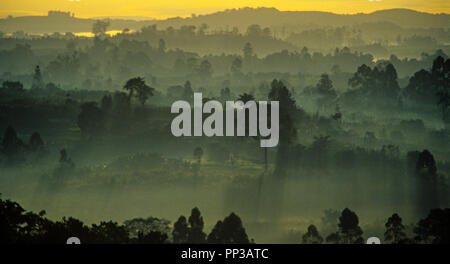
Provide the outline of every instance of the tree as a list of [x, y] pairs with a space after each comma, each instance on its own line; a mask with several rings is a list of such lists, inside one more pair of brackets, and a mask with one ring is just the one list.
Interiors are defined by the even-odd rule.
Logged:
[[255, 99], [253, 95], [248, 93], [244, 93], [240, 95], [239, 96], [238, 100], [243, 102], [244, 104], [250, 101], [254, 101]]
[[219, 244], [246, 244], [250, 243], [244, 227], [240, 218], [236, 214], [232, 213], [222, 221], [218, 221], [212, 230], [207, 239], [208, 243]]
[[314, 225], [310, 225], [307, 230], [307, 233], [303, 235], [302, 240], [303, 243], [306, 244], [320, 244], [323, 242], [323, 238], [320, 235], [317, 229]]
[[278, 175], [278, 177], [282, 179], [286, 176], [286, 167], [289, 163], [290, 157], [289, 152], [290, 146], [292, 142], [296, 137], [296, 129], [294, 124], [293, 115], [297, 112], [295, 101], [292, 97], [291, 93], [283, 83], [283, 82], [274, 79], [271, 84], [271, 90], [268, 96], [271, 101], [279, 101], [279, 141], [276, 162], [276, 166], [275, 170], [274, 175]]
[[41, 89], [45, 86], [44, 85], [42, 78], [41, 71], [39, 65], [37, 65], [34, 72], [32, 84], [32, 89]]
[[316, 86], [317, 92], [321, 95], [328, 97], [335, 98], [336, 96], [336, 92], [333, 88], [333, 84], [331, 80], [329, 78], [328, 74], [322, 74], [320, 79]]
[[296, 131], [292, 117], [296, 110], [295, 100], [293, 98], [291, 93], [288, 88], [284, 85], [282, 81], [274, 79], [271, 84], [271, 89], [268, 96], [269, 100], [274, 101], [279, 101], [279, 110], [280, 132], [280, 143], [291, 143], [296, 137]]
[[3, 89], [5, 89], [8, 93], [17, 94], [23, 93], [25, 91], [21, 82], [15, 81], [4, 81], [2, 84]]
[[359, 225], [359, 220], [357, 215], [352, 211], [347, 208], [345, 208], [342, 212], [339, 218], [338, 228], [338, 232], [332, 234], [327, 237], [327, 242], [347, 244], [362, 244], [363, 240], [362, 236], [363, 232]]
[[206, 235], [203, 231], [204, 225], [203, 218], [198, 208], [196, 207], [191, 210], [191, 215], [188, 220], [190, 226], [189, 230], [188, 239], [188, 243], [199, 244], [204, 243], [205, 241]]
[[8, 200], [4, 200], [0, 199], [0, 243], [5, 244], [15, 243], [21, 240], [21, 226], [26, 224], [25, 210], [16, 202]]
[[417, 225], [414, 229], [414, 233], [417, 235], [415, 239], [419, 242], [425, 243], [440, 244], [450, 244], [450, 208], [445, 209], [432, 209], [426, 218], [419, 221]]
[[[146, 218], [136, 218], [129, 220], [124, 221], [124, 225], [129, 234], [130, 238], [140, 240], [143, 244], [145, 240], [153, 241], [164, 238], [163, 242], [167, 239], [171, 229], [169, 225], [171, 222], [165, 219], [161, 219], [154, 217], [150, 217]], [[149, 236], [147, 235], [152, 234]]]
[[399, 216], [399, 215], [395, 213], [390, 217], [388, 219], [385, 225], [386, 229], [384, 236], [386, 241], [391, 243], [394, 244], [398, 244], [404, 242], [406, 238], [405, 229], [404, 225], [402, 224], [402, 220]]
[[73, 168], [75, 165], [71, 159], [68, 155], [66, 149], [65, 150], [64, 148], [60, 150], [60, 156], [59, 161], [60, 165], [64, 167]]
[[38, 132], [34, 132], [31, 136], [29, 141], [29, 145], [32, 151], [38, 151], [43, 149], [44, 143], [42, 139], [41, 138], [40, 134]]
[[446, 124], [450, 124], [450, 59], [444, 60], [443, 56], [439, 56], [433, 61], [433, 66], [431, 71], [431, 75], [433, 79], [433, 83], [435, 87], [437, 99], [437, 105], [441, 108], [442, 114], [443, 119]]
[[129, 92], [129, 96], [130, 100], [133, 95], [139, 100], [139, 101], [143, 106], [149, 97], [154, 95], [154, 93], [153, 93], [155, 89], [151, 87], [146, 84], [144, 79], [140, 77], [134, 77], [136, 78], [129, 79], [124, 86], [125, 87], [123, 88]]
[[293, 117], [297, 110], [295, 105], [295, 101], [292, 97], [292, 95], [288, 88], [284, 85], [282, 81], [278, 81], [277, 79], [274, 79], [271, 84], [271, 89], [269, 93], [269, 100], [279, 102], [279, 136], [280, 140], [278, 144], [278, 148], [275, 172], [274, 174], [282, 178], [285, 176], [285, 172], [286, 166], [289, 162], [289, 147], [297, 135], [297, 131], [295, 127]]
[[378, 99], [382, 102], [387, 102], [390, 104], [398, 103], [398, 97], [400, 93], [400, 89], [397, 80], [397, 73], [394, 67], [391, 63], [378, 64], [373, 69], [364, 64], [357, 68], [357, 72], [348, 80], [348, 84], [361, 93], [362, 93], [361, 98], [363, 98], [365, 103], [372, 103], [374, 99]]
[[176, 223], [175, 221], [173, 232], [172, 231], [173, 242], [177, 244], [186, 243], [188, 240], [189, 228], [186, 217], [182, 216], [180, 216]]
[[106, 33], [108, 26], [109, 28], [110, 22], [109, 20], [98, 20], [94, 22], [92, 28], [92, 33], [96, 36], [104, 35]]
[[128, 233], [125, 227], [117, 224], [117, 222], [108, 221], [110, 222], [101, 221], [99, 225], [93, 224], [90, 230], [90, 234], [92, 237], [90, 243], [112, 244], [127, 243], [129, 238]]
[[342, 213], [340, 218], [339, 219], [339, 223], [338, 225], [341, 236], [345, 244], [346, 243], [352, 243], [359, 244], [363, 243], [363, 240], [361, 236], [363, 232], [359, 226], [359, 220], [357, 214], [347, 208], [345, 208]]
[[13, 159], [15, 155], [16, 155], [20, 152], [24, 145], [22, 141], [19, 139], [15, 130], [12, 126], [8, 126], [6, 130], [5, 131], [2, 141], [2, 145], [4, 154], [10, 159]]
[[150, 244], [162, 244], [166, 243], [168, 239], [168, 235], [165, 233], [154, 231], [152, 231], [144, 235], [143, 233], [139, 233], [137, 238], [133, 240], [135, 243]]
[[206, 78], [210, 78], [212, 76], [213, 70], [212, 72], [212, 67], [211, 63], [207, 60], [203, 60], [200, 65], [198, 71], [198, 73], [201, 77]]
[[262, 30], [260, 26], [261, 25], [255, 24], [251, 24], [253, 25], [249, 25], [247, 29], [246, 35], [250, 37], [256, 38], [261, 36], [262, 34]]
[[433, 62], [431, 70], [429, 71], [423, 69], [417, 72], [410, 78], [407, 86], [404, 90], [404, 95], [408, 98], [420, 103], [436, 104], [441, 108], [443, 121], [447, 124], [450, 123], [450, 59], [445, 60], [442, 56], [438, 56]]

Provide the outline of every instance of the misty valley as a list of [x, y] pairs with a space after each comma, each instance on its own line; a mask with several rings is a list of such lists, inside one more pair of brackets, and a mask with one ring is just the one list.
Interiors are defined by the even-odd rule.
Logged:
[[[368, 237], [379, 237], [383, 243], [449, 243], [450, 199], [450, 14], [421, 13], [410, 10], [386, 10], [368, 14], [341, 15], [318, 12], [286, 12], [263, 8], [243, 8], [187, 18], [141, 21], [114, 19], [86, 19], [58, 11], [50, 11], [47, 16], [8, 17], [0, 19], [0, 230], [2, 243], [62, 243], [75, 234], [84, 243], [278, 243], [333, 244], [364, 243]], [[77, 34], [90, 31], [90, 36]]]

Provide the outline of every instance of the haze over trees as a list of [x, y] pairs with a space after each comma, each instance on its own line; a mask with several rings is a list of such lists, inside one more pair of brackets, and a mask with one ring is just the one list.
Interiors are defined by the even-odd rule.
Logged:
[[[366, 14], [348, 16], [317, 12], [284, 12], [267, 8], [242, 8], [207, 15], [148, 21], [79, 19], [71, 13], [49, 12], [48, 16], [0, 19], [0, 81], [0, 193], [0, 228], [8, 242], [26, 243], [59, 242], [72, 232], [78, 232], [82, 240], [95, 243], [363, 243], [368, 237], [378, 236], [386, 243], [443, 243], [448, 241], [448, 209], [450, 205], [450, 103], [449, 14], [436, 15], [405, 10], [387, 10]], [[175, 137], [170, 133], [172, 103], [179, 100], [193, 101], [194, 92], [201, 92], [204, 100], [231, 101], [267, 101], [270, 115], [270, 101], [279, 101], [279, 145], [261, 150], [258, 137], [248, 135], [236, 137]], [[179, 215], [192, 207], [189, 215]]]

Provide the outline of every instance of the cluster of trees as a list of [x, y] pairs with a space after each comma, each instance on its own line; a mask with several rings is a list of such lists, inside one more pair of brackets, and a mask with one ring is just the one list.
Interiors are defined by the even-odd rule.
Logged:
[[[312, 75], [329, 71], [333, 67], [344, 73], [352, 72], [360, 65], [364, 64], [371, 68], [375, 65], [374, 58], [371, 54], [353, 50], [347, 47], [337, 48], [331, 52], [317, 52], [305, 47], [301, 49], [294, 49], [286, 47], [280, 47], [262, 56], [259, 51], [260, 45], [258, 40], [249, 39], [241, 41], [232, 54], [222, 54], [215, 52], [209, 52], [204, 54], [189, 52], [187, 47], [180, 49], [169, 48], [171, 43], [165, 35], [156, 34], [155, 39], [150, 40], [144, 37], [139, 37], [145, 30], [137, 35], [125, 34], [114, 37], [105, 37], [102, 30], [96, 30], [97, 37], [90, 39], [77, 39], [65, 40], [54, 48], [54, 55], [41, 54], [40, 49], [34, 48], [41, 46], [39, 39], [34, 39], [24, 44], [19, 41], [9, 49], [0, 51], [0, 71], [5, 73], [0, 79], [21, 81], [26, 87], [36, 85], [36, 79], [30, 75], [29, 65], [41, 64], [41, 79], [67, 89], [100, 89], [111, 90], [120, 88], [119, 84], [127, 80], [134, 74], [142, 76], [149, 80], [157, 76], [162, 79], [168, 76], [186, 77], [190, 79], [202, 80], [217, 77], [228, 76], [232, 79], [251, 83], [251, 78], [241, 78], [251, 72], [282, 72], [297, 76], [299, 72]], [[395, 55], [391, 56], [392, 62], [402, 76], [411, 74], [426, 66], [430, 59], [436, 57], [437, 53], [423, 56], [422, 60], [408, 59], [399, 60]], [[96, 27], [104, 27], [104, 21], [99, 21]], [[249, 31], [264, 32], [264, 29], [257, 30], [249, 27]], [[190, 42], [180, 40], [183, 45]], [[50, 44], [43, 45], [47, 48]], [[439, 54], [444, 55], [441, 50]]]
[[193, 208], [189, 218], [182, 216], [175, 223], [172, 228], [168, 220], [151, 217], [146, 219], [138, 218], [125, 221], [123, 225], [112, 221], [104, 221], [88, 226], [78, 219], [71, 217], [67, 218], [63, 217], [61, 221], [53, 221], [45, 217], [46, 212], [42, 211], [38, 213], [27, 211], [16, 202], [9, 200], [0, 199], [0, 244], [27, 243], [43, 243], [64, 244], [69, 237], [77, 236], [83, 243], [119, 244], [130, 243], [160, 244], [165, 243], [174, 243], [178, 244], [185, 243], [196, 244], [201, 243], [228, 244], [233, 243], [246, 244], [250, 243], [241, 219], [236, 214], [232, 213], [222, 221], [218, 221], [209, 235], [205, 234], [203, 230], [204, 226], [203, 218], [198, 208]]
[[144, 79], [140, 77], [135, 77], [127, 81], [123, 88], [129, 93], [119, 92], [115, 92], [112, 97], [110, 94], [105, 94], [101, 100], [101, 105], [98, 106], [97, 102], [88, 102], [81, 104], [81, 110], [77, 118], [77, 123], [84, 137], [89, 138], [101, 135], [110, 130], [124, 129], [123, 124], [129, 121], [131, 112], [131, 102], [132, 98], [136, 98], [143, 107], [145, 103], [154, 93], [155, 89], [147, 85]]
[[191, 215], [187, 220], [185, 216], [180, 216], [174, 224], [172, 235], [174, 243], [195, 243], [193, 244], [201, 243], [224, 244], [248, 244], [250, 241], [243, 226], [241, 219], [236, 214], [232, 213], [229, 216], [225, 217], [223, 221], [219, 220], [213, 228], [209, 235], [206, 235], [203, 231], [204, 224], [203, 219], [198, 208], [192, 209]]
[[39, 157], [45, 153], [45, 146], [43, 141], [39, 133], [37, 132], [32, 133], [27, 143], [23, 142], [18, 136], [16, 130], [12, 126], [8, 126], [5, 131], [2, 138], [0, 138], [1, 142], [0, 147], [0, 164], [3, 166], [12, 166], [25, 161], [27, 153], [31, 153], [35, 154], [34, 157]]
[[[219, 220], [208, 235], [204, 231], [204, 222], [199, 208], [193, 208], [188, 219], [181, 215], [171, 228], [168, 220], [151, 217], [146, 219], [138, 218], [125, 221], [122, 225], [112, 221], [102, 222], [88, 226], [81, 221], [72, 217], [64, 218], [60, 221], [53, 221], [45, 217], [46, 212], [42, 211], [36, 214], [25, 210], [17, 202], [0, 199], [0, 243], [51, 243], [60, 244], [65, 243], [69, 237], [76, 236], [84, 243], [118, 244], [131, 243], [157, 244], [170, 243], [181, 244], [185, 243], [192, 244], [242, 244], [255, 243], [249, 239], [240, 217], [233, 213], [223, 219]], [[438, 244], [446, 244], [450, 242], [450, 233], [448, 227], [450, 223], [450, 208], [445, 209], [433, 209], [429, 211], [428, 216], [418, 222], [414, 227], [414, 237], [408, 237], [406, 228], [398, 214], [394, 213], [386, 222], [384, 237], [385, 243], [400, 244], [425, 243]], [[359, 225], [359, 219], [355, 212], [345, 208], [340, 215], [336, 226], [337, 231], [330, 234], [324, 239], [315, 225], [310, 225], [301, 238], [301, 243], [312, 244], [328, 243], [335, 244], [364, 244], [363, 231]]]
[[441, 108], [443, 121], [450, 124], [450, 59], [445, 59], [439, 55], [434, 61], [430, 71], [423, 69], [417, 72], [410, 78], [409, 83], [404, 90], [405, 97], [415, 102], [432, 104], [436, 104]]
[[[400, 216], [396, 213], [387, 219], [385, 224], [384, 243], [395, 244], [448, 244], [450, 241], [450, 233], [448, 229], [450, 218], [450, 209], [434, 209], [430, 210], [426, 218], [420, 220], [413, 228], [414, 237], [407, 237], [407, 230]], [[323, 238], [315, 225], [308, 226], [307, 231], [302, 237], [302, 242], [306, 244], [319, 244], [323, 243], [342, 244], [361, 244], [365, 243], [363, 236], [363, 231], [359, 225], [359, 220], [357, 214], [346, 207], [342, 212], [338, 219], [337, 227], [337, 231]]]

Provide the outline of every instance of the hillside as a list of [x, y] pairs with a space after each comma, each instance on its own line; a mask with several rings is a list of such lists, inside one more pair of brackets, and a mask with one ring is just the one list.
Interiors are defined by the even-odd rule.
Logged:
[[[243, 32], [250, 24], [257, 24], [274, 28], [300, 29], [329, 26], [340, 26], [380, 22], [385, 22], [392, 23], [405, 28], [428, 28], [432, 27], [449, 28], [450, 22], [450, 14], [434, 14], [418, 12], [413, 10], [405, 9], [400, 9], [382, 10], [367, 14], [344, 15], [325, 12], [309, 11], [280, 11], [274, 8], [243, 8], [222, 11], [210, 14], [194, 16], [187, 18], [172, 18], [161, 20], [135, 20], [128, 18], [111, 18], [111, 23], [110, 30], [120, 30], [127, 28], [135, 30], [139, 30], [142, 26], [156, 24], [162, 28], [171, 26], [176, 28], [185, 25], [196, 25], [207, 24], [212, 29], [223, 29], [237, 27]], [[95, 19], [85, 19], [68, 16], [69, 17], [53, 16], [27, 16], [12, 18], [0, 19], [0, 31], [9, 33], [21, 30], [30, 33], [79, 32], [89, 32]]]

